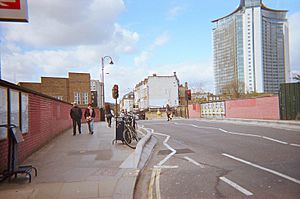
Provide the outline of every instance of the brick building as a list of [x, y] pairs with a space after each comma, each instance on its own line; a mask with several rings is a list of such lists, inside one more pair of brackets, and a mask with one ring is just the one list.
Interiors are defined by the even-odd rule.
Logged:
[[91, 89], [90, 82], [91, 82], [89, 73], [76, 73], [68, 72], [68, 78], [46, 77], [41, 77], [41, 83], [29, 82], [19, 82], [18, 85], [44, 94], [67, 102], [71, 103], [75, 101], [80, 105], [86, 106], [91, 100]]

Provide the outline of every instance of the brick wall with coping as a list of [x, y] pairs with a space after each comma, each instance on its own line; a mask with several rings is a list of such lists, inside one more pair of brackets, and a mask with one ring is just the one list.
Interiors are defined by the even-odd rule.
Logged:
[[260, 97], [251, 99], [247, 99], [233, 100], [225, 101], [226, 117], [227, 118], [234, 118], [255, 119], [263, 119], [278, 120], [280, 119], [279, 104], [279, 100], [278, 96], [274, 96], [270, 97]]
[[[22, 162], [33, 153], [38, 150], [45, 145], [50, 141], [57, 136], [61, 134], [68, 129], [72, 127], [72, 122], [69, 115], [72, 105], [68, 103], [54, 99], [54, 98], [26, 89], [22, 88], [10, 83], [2, 81], [1, 84], [4, 82], [5, 86], [11, 87], [16, 90], [23, 92], [28, 93], [28, 132], [23, 132], [24, 141], [18, 145], [18, 163]], [[2, 139], [0, 142], [0, 172], [7, 168], [8, 156], [8, 143], [7, 139]], [[100, 119], [99, 109], [95, 109], [96, 113], [95, 121], [99, 121]], [[85, 108], [82, 108], [82, 112], [84, 113]], [[81, 127], [84, 128], [86, 127], [84, 126]], [[85, 130], [83, 129], [83, 133]]]

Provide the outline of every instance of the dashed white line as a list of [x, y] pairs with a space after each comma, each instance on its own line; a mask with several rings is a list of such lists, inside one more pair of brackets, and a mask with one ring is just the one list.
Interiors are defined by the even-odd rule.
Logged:
[[[289, 143], [283, 141], [268, 137], [254, 134], [241, 133], [237, 132], [232, 132], [225, 130], [221, 128], [209, 127], [200, 127], [196, 125], [192, 124], [185, 124], [173, 123], [176, 125], [182, 125], [191, 126], [196, 128], [207, 129], [213, 129], [218, 130], [224, 133], [235, 135], [245, 136], [252, 137], [262, 138], [270, 141], [276, 142], [281, 144], [288, 145]], [[300, 146], [300, 145], [295, 144], [291, 144], [289, 145], [296, 146]]]
[[262, 138], [276, 142], [283, 144], [287, 144], [286, 145], [289, 143], [285, 142], [271, 138], [270, 137], [262, 136]]
[[253, 195], [253, 193], [247, 190], [234, 182], [230, 180], [225, 177], [220, 177], [220, 179], [231, 186], [244, 194], [244, 195], [249, 196]]
[[289, 144], [292, 146], [300, 147], [300, 145], [298, 144]]
[[267, 168], [261, 166], [250, 162], [233, 156], [225, 153], [221, 154], [223, 155], [230, 158], [246, 164], [254, 167], [268, 172], [281, 177], [296, 183], [299, 184], [300, 184], [300, 180], [294, 178], [281, 173]]
[[169, 166], [165, 165], [159, 166], [155, 165], [154, 168], [159, 169], [175, 169], [179, 167], [178, 165], [173, 166]]
[[205, 168], [204, 165], [201, 164], [191, 158], [190, 158], [186, 156], [183, 158], [190, 162], [196, 165], [197, 166], [199, 166], [201, 168]]

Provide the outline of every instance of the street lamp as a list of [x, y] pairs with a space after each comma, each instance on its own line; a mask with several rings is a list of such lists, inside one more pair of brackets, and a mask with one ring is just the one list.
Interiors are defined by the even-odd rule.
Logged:
[[103, 56], [105, 57], [101, 57], [102, 69], [102, 86], [103, 84], [102, 89], [102, 96], [103, 100], [102, 98], [103, 102], [102, 107], [104, 107], [105, 103], [105, 97], [104, 93], [105, 95], [104, 84], [104, 63], [105, 59], [109, 59], [110, 60], [109, 64], [114, 64], [112, 58], [109, 56]]

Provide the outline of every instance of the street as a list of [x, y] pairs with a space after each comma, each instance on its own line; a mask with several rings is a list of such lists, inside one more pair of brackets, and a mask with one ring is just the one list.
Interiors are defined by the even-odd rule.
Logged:
[[228, 123], [219, 121], [183, 120], [174, 120], [170, 122], [163, 120], [157, 120], [151, 121], [139, 122], [146, 128], [153, 129], [153, 135], [158, 139], [158, 143], [154, 150], [152, 157], [143, 171], [139, 178], [136, 188], [135, 198], [211, 198], [286, 198], [300, 198], [300, 130], [283, 128], [276, 125], [270, 126], [261, 126], [235, 122], [236, 123]]

